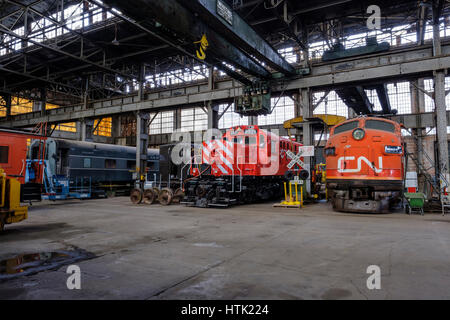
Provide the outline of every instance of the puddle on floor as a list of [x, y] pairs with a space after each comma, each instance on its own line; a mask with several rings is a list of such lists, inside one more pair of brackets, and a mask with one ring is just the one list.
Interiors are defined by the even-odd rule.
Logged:
[[30, 275], [49, 270], [55, 270], [65, 265], [69, 265], [81, 261], [91, 259], [97, 257], [93, 254], [81, 249], [74, 250], [62, 250], [58, 251], [28, 254], [24, 254], [0, 261], [0, 282], [24, 276]]

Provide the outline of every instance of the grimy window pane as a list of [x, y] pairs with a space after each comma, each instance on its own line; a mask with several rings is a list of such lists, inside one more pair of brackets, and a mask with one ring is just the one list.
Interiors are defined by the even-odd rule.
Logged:
[[9, 149], [9, 147], [7, 146], [0, 146], [0, 163], [4, 163], [2, 164], [8, 163]]

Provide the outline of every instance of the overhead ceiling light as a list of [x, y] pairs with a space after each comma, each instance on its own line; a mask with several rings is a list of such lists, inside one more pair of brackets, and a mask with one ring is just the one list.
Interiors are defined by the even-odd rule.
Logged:
[[115, 24], [115, 37], [112, 41], [111, 43], [116, 46], [119, 46], [120, 44], [120, 43], [117, 39], [117, 24]]

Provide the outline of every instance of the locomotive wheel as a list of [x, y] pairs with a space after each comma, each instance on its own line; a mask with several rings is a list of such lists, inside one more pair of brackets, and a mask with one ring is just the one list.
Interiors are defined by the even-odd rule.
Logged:
[[4, 231], [5, 224], [4, 221], [3, 217], [0, 217], [0, 233]]
[[159, 188], [155, 187], [151, 189], [153, 190], [153, 191], [156, 196], [156, 198], [158, 198], [160, 194], [161, 190]]
[[149, 189], [144, 191], [143, 200], [144, 203], [150, 205], [154, 203], [156, 201], [157, 197], [156, 195], [152, 189]]
[[137, 189], [133, 189], [135, 190], [132, 190], [130, 195], [130, 199], [133, 204], [139, 204], [141, 203], [143, 199], [143, 195], [142, 190]]
[[173, 199], [174, 195], [172, 190], [168, 188], [165, 188], [161, 190], [158, 200], [159, 200], [160, 204], [165, 206], [170, 205]]
[[195, 191], [195, 194], [200, 198], [201, 198], [206, 195], [207, 191], [203, 186], [198, 186]]
[[181, 201], [184, 197], [185, 195], [182, 189], [181, 188], [177, 188], [175, 192], [172, 200], [172, 203], [177, 203], [181, 202]]

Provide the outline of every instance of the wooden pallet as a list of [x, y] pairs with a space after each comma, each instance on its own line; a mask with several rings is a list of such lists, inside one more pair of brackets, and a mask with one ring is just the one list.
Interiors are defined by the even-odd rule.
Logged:
[[280, 208], [296, 209], [301, 209], [301, 206], [299, 205], [290, 205], [278, 204], [274, 204], [273, 207]]

